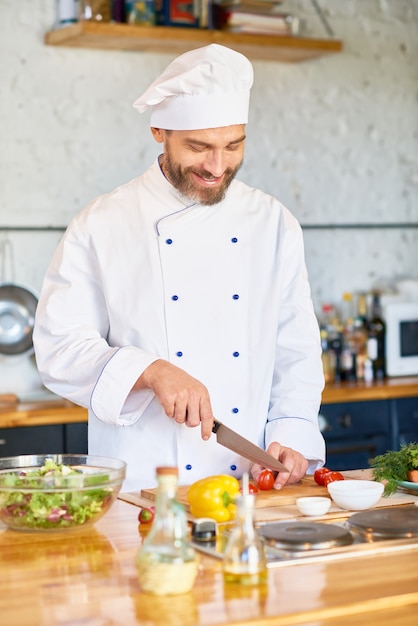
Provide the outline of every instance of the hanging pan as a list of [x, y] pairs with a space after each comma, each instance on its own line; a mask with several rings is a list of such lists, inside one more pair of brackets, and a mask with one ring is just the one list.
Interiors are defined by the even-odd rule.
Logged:
[[0, 244], [3, 260], [2, 273], [0, 285], [0, 354], [7, 355], [20, 355], [33, 352], [33, 343], [32, 339], [36, 308], [38, 300], [34, 292], [23, 286], [18, 284], [13, 281], [7, 282], [4, 280], [5, 276], [6, 254], [8, 247], [11, 261], [11, 266], [13, 271], [13, 256], [10, 242], [7, 240]]

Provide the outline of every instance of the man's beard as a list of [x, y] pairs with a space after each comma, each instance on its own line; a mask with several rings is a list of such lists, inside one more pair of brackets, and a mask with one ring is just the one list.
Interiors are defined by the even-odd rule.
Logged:
[[198, 186], [192, 177], [192, 171], [200, 176], [209, 180], [213, 178], [211, 174], [204, 170], [197, 170], [192, 167], [182, 168], [181, 164], [175, 164], [171, 158], [170, 152], [166, 144], [163, 163], [163, 169], [166, 176], [175, 188], [183, 195], [190, 200], [199, 202], [204, 205], [213, 205], [218, 203], [224, 199], [227, 189], [236, 175], [242, 164], [242, 160], [236, 168], [227, 168], [224, 173], [223, 182], [215, 188], [209, 187]]

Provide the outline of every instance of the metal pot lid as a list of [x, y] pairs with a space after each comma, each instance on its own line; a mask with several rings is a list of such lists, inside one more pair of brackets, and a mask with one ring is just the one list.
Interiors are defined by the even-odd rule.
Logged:
[[342, 526], [331, 524], [308, 522], [278, 522], [264, 525], [258, 530], [259, 534], [265, 538], [268, 543], [278, 548], [282, 548], [293, 551], [305, 551], [315, 549], [327, 549], [331, 547], [346, 545], [351, 544], [353, 539], [348, 530]]
[[349, 526], [355, 531], [366, 537], [375, 538], [409, 538], [418, 536], [418, 508], [413, 505], [410, 506], [374, 509], [354, 514], [348, 519]]
[[34, 293], [22, 286], [12, 283], [0, 284], [0, 354], [9, 355], [19, 355], [33, 350], [33, 343], [32, 339], [35, 317], [35, 313], [38, 300]]

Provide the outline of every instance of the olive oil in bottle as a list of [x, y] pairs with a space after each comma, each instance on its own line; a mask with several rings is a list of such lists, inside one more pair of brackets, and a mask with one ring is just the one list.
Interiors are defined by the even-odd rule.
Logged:
[[225, 549], [223, 564], [224, 582], [229, 583], [234, 583], [246, 586], [252, 586], [267, 583], [267, 561], [263, 542], [254, 525], [254, 496], [247, 494], [243, 488], [244, 495], [236, 497], [236, 514], [235, 523]]

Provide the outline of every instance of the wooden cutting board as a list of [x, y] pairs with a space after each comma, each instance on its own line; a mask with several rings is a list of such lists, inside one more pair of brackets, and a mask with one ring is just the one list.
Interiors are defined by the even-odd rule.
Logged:
[[[312, 476], [306, 476], [298, 484], [283, 487], [281, 491], [272, 490], [258, 493], [255, 500], [256, 504], [255, 521], [261, 523], [301, 518], [308, 519], [299, 512], [296, 505], [296, 498], [304, 496], [328, 495], [327, 488], [316, 485]], [[145, 489], [140, 492], [127, 492], [119, 494], [119, 498], [139, 507], [150, 507], [156, 499], [156, 489]], [[398, 492], [387, 498], [382, 497], [375, 506], [380, 507], [402, 506], [414, 503], [418, 504], [418, 495]], [[327, 521], [345, 519], [354, 512], [341, 509], [332, 502], [330, 511], [325, 515], [313, 519]], [[372, 480], [372, 471], [369, 469], [359, 470], [343, 471], [344, 478], [360, 480]], [[178, 497], [189, 511], [187, 496], [188, 487], [184, 486], [178, 488]], [[189, 521], [194, 521], [193, 517], [188, 511], [187, 516]]]
[[[296, 498], [310, 496], [329, 496], [326, 487], [321, 487], [315, 483], [312, 476], [306, 476], [298, 483], [294, 485], [287, 485], [280, 491], [275, 490], [259, 491], [256, 496], [255, 501], [256, 508], [262, 508], [286, 506], [296, 504]], [[177, 492], [177, 498], [185, 507], [188, 512], [189, 508], [187, 495], [189, 486], [179, 486]], [[141, 497], [147, 500], [155, 501], [156, 497], [156, 489], [145, 489], [141, 491]]]

